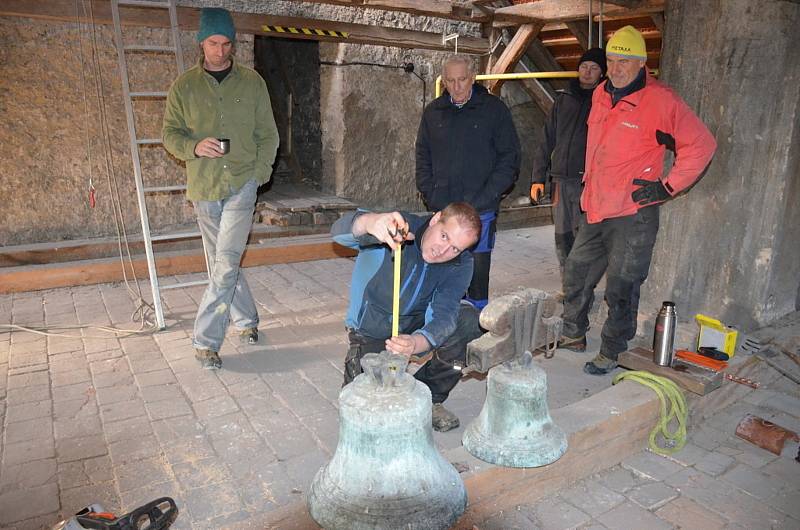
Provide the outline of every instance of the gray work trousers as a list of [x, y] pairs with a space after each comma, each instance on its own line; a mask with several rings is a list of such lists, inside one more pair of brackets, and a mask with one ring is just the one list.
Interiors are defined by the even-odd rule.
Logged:
[[248, 285], [240, 269], [241, 260], [251, 228], [258, 185], [255, 180], [251, 180], [226, 199], [214, 201], [195, 201], [194, 206], [210, 270], [210, 280], [199, 306], [194, 328], [193, 347], [219, 352], [230, 320], [238, 330], [257, 327], [259, 321], [257, 309]]
[[642, 208], [634, 215], [603, 220], [599, 223], [591, 224], [582, 219], [572, 250], [567, 258], [565, 270], [564, 319], [563, 335], [573, 338], [584, 336], [589, 326], [588, 314], [591, 307], [588, 284], [595, 280], [592, 272], [598, 260], [606, 259], [608, 263], [605, 298], [608, 308], [608, 316], [601, 332], [602, 341], [600, 353], [609, 358], [616, 360], [619, 353], [627, 350], [627, 342], [635, 336], [641, 285], [647, 277], [659, 226], [659, 205]]

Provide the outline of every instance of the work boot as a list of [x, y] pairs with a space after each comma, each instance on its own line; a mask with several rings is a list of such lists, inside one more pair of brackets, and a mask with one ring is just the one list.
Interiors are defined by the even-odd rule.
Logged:
[[577, 338], [573, 338], [562, 335], [558, 342], [557, 348], [565, 349], [576, 352], [585, 352], [586, 350], [587, 344], [585, 335]]
[[585, 363], [583, 370], [586, 373], [592, 375], [603, 375], [609, 373], [617, 367], [617, 361], [607, 357], [602, 354], [598, 354], [592, 361]]
[[254, 327], [246, 328], [239, 331], [240, 343], [246, 344], [253, 345], [257, 343], [259, 338], [258, 329]]
[[217, 352], [207, 349], [195, 348], [195, 356], [200, 362], [203, 368], [210, 370], [215, 370], [221, 368], [222, 364], [221, 360]]
[[434, 403], [432, 409], [432, 425], [434, 429], [439, 432], [445, 432], [457, 428], [460, 424], [458, 417], [453, 413], [444, 407], [442, 403]]

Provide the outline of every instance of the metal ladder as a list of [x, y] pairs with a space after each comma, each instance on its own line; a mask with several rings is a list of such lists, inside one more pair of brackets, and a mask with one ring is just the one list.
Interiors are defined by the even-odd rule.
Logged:
[[[178, 24], [175, 0], [111, 0], [115, 37], [127, 122], [138, 204], [156, 320], [158, 329], [166, 329], [160, 292], [164, 290], [207, 284], [208, 280], [186, 282], [160, 286], [156, 266], [152, 243], [156, 241], [195, 238], [200, 235], [199, 231], [174, 233], [152, 236], [151, 234], [146, 202], [146, 197], [152, 194], [187, 190], [185, 185], [158, 186], [150, 187], [144, 185], [139, 150], [140, 146], [162, 145], [162, 138], [138, 138], [136, 131], [133, 104], [134, 99], [166, 99], [168, 92], [131, 91], [128, 74], [127, 61], [127, 53], [135, 53], [170, 52], [174, 53], [179, 74], [185, 71], [180, 43], [180, 30]], [[172, 46], [148, 45], [143, 44], [125, 45], [123, 41], [120, 6], [151, 8], [155, 10], [169, 10]], [[204, 247], [204, 255], [208, 269], [207, 255]]]

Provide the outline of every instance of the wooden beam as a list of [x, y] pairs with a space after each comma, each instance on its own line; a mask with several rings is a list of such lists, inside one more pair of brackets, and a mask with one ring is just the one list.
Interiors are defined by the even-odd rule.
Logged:
[[664, 29], [664, 25], [665, 19], [663, 13], [653, 13], [650, 15], [654, 24], [663, 35]]
[[[573, 34], [584, 51], [589, 49], [590, 45], [589, 40], [589, 33], [586, 21], [566, 21], [566, 26], [572, 34]], [[597, 36], [598, 24], [593, 24], [593, 37]]]
[[491, 18], [486, 12], [475, 10], [468, 6], [462, 6], [446, 0], [292, 0], [299, 3], [311, 3], [344, 6], [355, 8], [369, 8], [373, 9], [408, 13], [420, 16], [426, 16], [478, 23], [490, 22]]
[[[492, 74], [501, 74], [506, 73], [514, 69], [520, 58], [523, 55], [530, 44], [536, 37], [544, 24], [542, 22], [520, 25], [511, 41], [498, 60], [492, 68]], [[489, 83], [489, 90], [493, 93], [498, 94], [504, 80], [494, 80]]]
[[[552, 108], [554, 101], [552, 96], [540, 81], [533, 79], [521, 79], [517, 81], [535, 104], [536, 103], [545, 115], [548, 115]], [[503, 45], [499, 44], [493, 53], [488, 56], [489, 61], [486, 69], [481, 71], [491, 72], [491, 66], [502, 54], [506, 50]], [[530, 71], [523, 63], [521, 59], [515, 66], [514, 73], [524, 73]], [[498, 28], [490, 28], [496, 34], [493, 38], [501, 38], [499, 34], [502, 31]]]
[[[504, 25], [513, 24], [521, 17], [533, 18], [550, 23], [584, 19], [588, 18], [588, 3], [584, 0], [539, 0], [539, 1], [505, 7], [495, 10], [495, 24]], [[633, 9], [612, 4], [604, 6], [603, 12], [604, 16], [641, 14], [642, 13], [664, 12], [666, 0], [643, 0]], [[600, 0], [592, 0], [592, 13], [599, 13]]]
[[[542, 111], [547, 116], [551, 112], [554, 102], [554, 100], [540, 82], [535, 79], [522, 79], [520, 81], [523, 89]], [[516, 66], [515, 71], [521, 73], [527, 71], [519, 62]]]
[[[554, 57], [540, 39], [535, 39], [528, 48], [525, 53], [526, 57], [532, 62], [537, 70], [545, 72], [552, 71], [563, 71], [564, 69]], [[556, 90], [565, 88], [569, 85], [569, 81], [557, 79], [549, 80], [551, 87]]]
[[645, 3], [645, 0], [605, 0], [606, 4], [611, 4], [630, 9], [635, 9], [642, 6], [643, 3]]
[[[646, 448], [648, 435], [658, 417], [659, 405], [657, 396], [649, 389], [635, 383], [624, 381], [594, 395], [551, 412], [553, 420], [568, 435], [568, 449], [560, 459], [548, 465], [536, 468], [507, 468], [479, 462], [459, 448], [453, 451], [459, 461], [468, 460], [480, 466], [480, 471], [470, 472], [464, 479], [469, 503], [464, 514], [452, 528], [471, 529], [484, 528], [485, 521], [501, 512], [513, 513], [517, 506], [531, 504], [581, 479], [616, 465], [629, 455]], [[239, 530], [254, 528], [279, 528], [283, 530], [319, 530], [318, 526], [310, 516], [306, 502], [299, 501], [257, 516], [232, 529]]]
[[[123, 280], [123, 273], [118, 258], [109, 258], [62, 264], [6, 268], [0, 269], [0, 294], [38, 290], [79, 285], [86, 285], [119, 281]], [[355, 251], [332, 242], [329, 235], [287, 238], [247, 247], [242, 262], [242, 267], [250, 267], [262, 265], [308, 261], [341, 257], [351, 257], [356, 255]], [[178, 253], [168, 253], [155, 257], [159, 276], [163, 276], [205, 271], [205, 261], [201, 249], [190, 252]], [[138, 278], [147, 278], [148, 273], [146, 260], [142, 257], [137, 257], [132, 261]]]
[[[296, 39], [379, 45], [445, 51], [452, 50], [452, 46], [444, 45], [440, 34], [434, 33], [296, 17], [289, 17], [233, 12], [233, 16], [237, 31], [241, 33]], [[13, 16], [75, 23], [77, 15], [81, 22], [107, 25], [112, 24], [110, 1], [105, 0], [92, 0], [93, 19], [89, 20], [82, 10], [77, 14], [74, 0], [53, 0], [32, 2], [25, 0], [3, 0], [0, 4], [0, 16]], [[151, 27], [169, 27], [169, 19], [166, 11], [137, 7], [124, 7], [122, 20], [124, 25]], [[178, 7], [178, 22], [182, 30], [194, 31], [198, 28], [200, 8]], [[470, 54], [483, 54], [488, 48], [488, 40], [480, 38], [464, 36], [459, 38], [459, 51]], [[312, 30], [333, 31], [342, 36], [326, 34], [320, 35]], [[289, 30], [281, 31], [274, 28], [300, 28], [295, 31]], [[308, 33], [303, 33], [302, 28], [311, 29]]]

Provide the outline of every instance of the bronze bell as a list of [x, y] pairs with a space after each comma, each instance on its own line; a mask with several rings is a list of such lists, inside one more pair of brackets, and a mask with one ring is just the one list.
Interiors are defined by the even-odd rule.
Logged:
[[434, 445], [431, 421], [431, 394], [427, 387], [405, 372], [407, 357], [384, 352], [380, 354], [366, 354], [362, 360], [363, 373], [342, 389], [339, 397], [340, 423], [339, 443], [332, 460], [317, 473], [312, 483], [307, 501], [311, 517], [325, 529], [334, 530], [399, 529], [430, 530], [450, 528], [465, 510], [467, 500], [465, 487], [457, 470], [439, 454]]
[[468, 425], [462, 439], [464, 447], [474, 456], [484, 461], [497, 465], [509, 467], [536, 467], [546, 465], [559, 459], [567, 449], [567, 439], [563, 430], [553, 423], [548, 409], [546, 397], [547, 392], [546, 377], [544, 370], [533, 364], [531, 353], [526, 351], [517, 359], [492, 368], [488, 373], [486, 399], [480, 415]]

